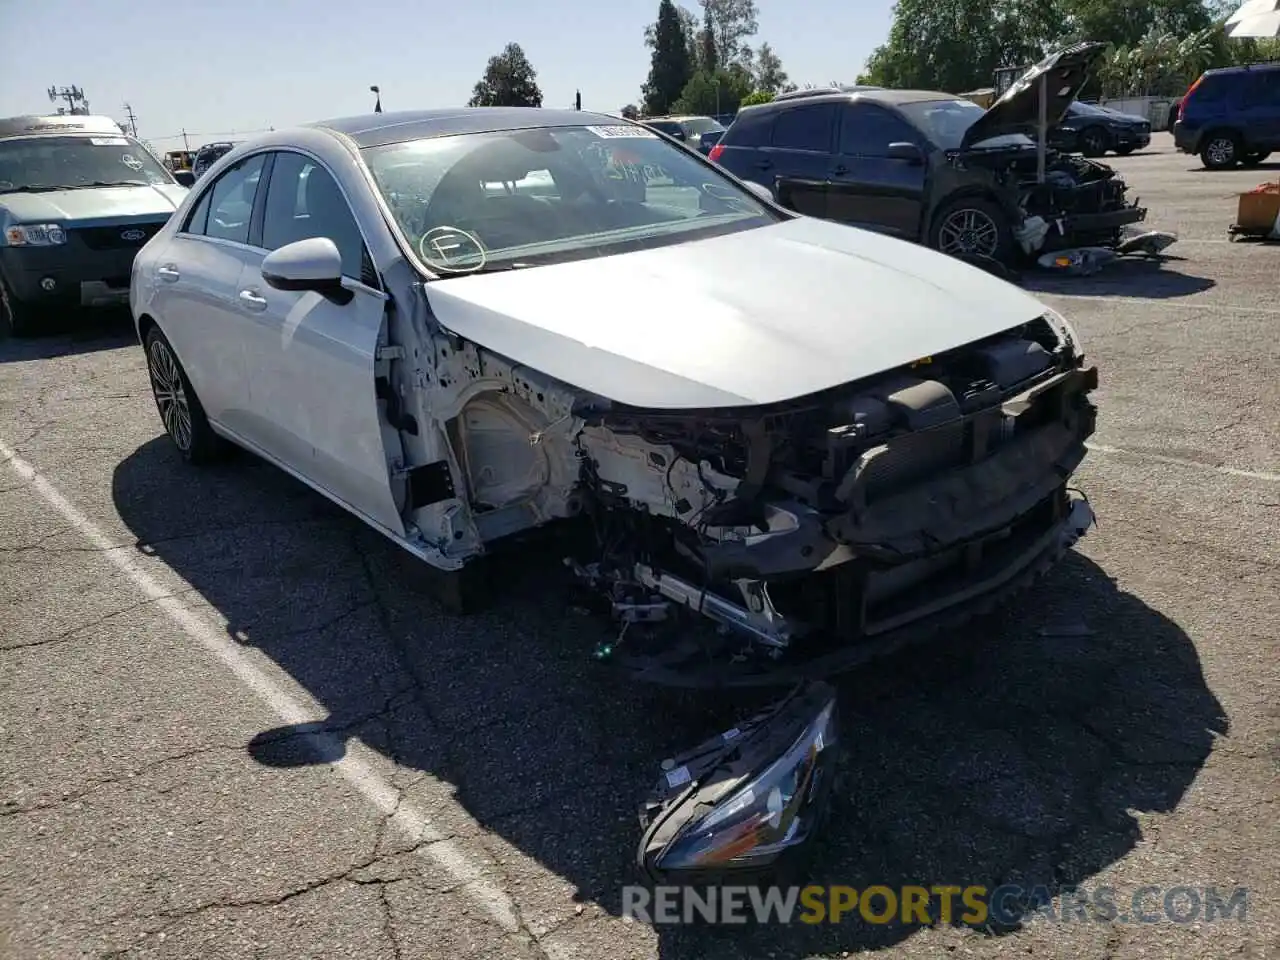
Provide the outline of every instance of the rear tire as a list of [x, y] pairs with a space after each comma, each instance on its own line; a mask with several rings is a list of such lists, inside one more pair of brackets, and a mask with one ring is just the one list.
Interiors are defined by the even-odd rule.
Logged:
[[18, 299], [4, 279], [0, 276], [0, 333], [15, 338], [32, 336], [40, 326], [40, 311], [33, 305]]
[[1009, 220], [1000, 206], [990, 199], [976, 196], [958, 198], [945, 203], [935, 217], [929, 231], [928, 246], [945, 254], [969, 261], [987, 259], [1006, 265], [1012, 260], [1013, 238]]
[[1235, 134], [1223, 132], [1215, 132], [1206, 137], [1200, 153], [1200, 157], [1205, 168], [1209, 170], [1223, 170], [1232, 168], [1237, 164], [1241, 153], [1239, 140]]
[[201, 404], [170, 343], [157, 326], [151, 326], [144, 339], [148, 371], [157, 408], [166, 432], [183, 458], [194, 466], [217, 461], [225, 452], [226, 442], [213, 431]]

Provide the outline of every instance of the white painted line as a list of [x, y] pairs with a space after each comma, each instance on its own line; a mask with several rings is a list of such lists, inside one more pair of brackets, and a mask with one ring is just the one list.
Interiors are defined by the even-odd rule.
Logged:
[[1155, 453], [1133, 451], [1089, 442], [1086, 445], [1089, 450], [1105, 454], [1128, 456], [1138, 459], [1144, 459], [1196, 469], [1212, 471], [1230, 476], [1276, 483], [1280, 483], [1280, 474], [1246, 470], [1204, 463], [1188, 459], [1169, 456]]
[[[185, 634], [218, 660], [286, 724], [313, 723], [321, 711], [317, 703], [309, 705], [280, 686], [225, 634], [192, 610], [148, 573], [132, 548], [122, 549], [9, 445], [0, 439], [0, 458], [47, 504], [88, 541]], [[389, 819], [387, 826], [412, 843], [422, 843], [416, 850], [449, 876], [507, 933], [519, 932], [518, 910], [510, 896], [483, 876], [483, 867], [433, 825], [430, 819], [411, 802], [402, 802], [400, 793], [361, 755], [362, 745], [346, 742], [322, 731], [299, 733], [321, 756], [347, 754], [330, 766], [378, 812]], [[550, 942], [540, 947], [553, 958], [567, 956]]]

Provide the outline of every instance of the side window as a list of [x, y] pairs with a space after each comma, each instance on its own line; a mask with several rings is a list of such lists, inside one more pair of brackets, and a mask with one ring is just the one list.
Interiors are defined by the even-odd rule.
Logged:
[[888, 145], [897, 142], [917, 142], [918, 138], [913, 128], [898, 116], [879, 106], [864, 103], [849, 105], [843, 109], [840, 138], [840, 154], [849, 156], [886, 157]]
[[836, 116], [836, 104], [818, 104], [798, 107], [783, 111], [777, 115], [773, 126], [772, 147], [826, 153], [831, 153]]
[[1252, 71], [1244, 80], [1240, 97], [1240, 106], [1247, 108], [1273, 106], [1280, 105], [1280, 70]]
[[761, 111], [747, 111], [738, 114], [721, 141], [727, 146], [758, 147], [768, 146], [771, 140], [773, 113]]
[[242, 161], [221, 175], [209, 192], [210, 204], [205, 235], [209, 237], [247, 243], [254, 202], [266, 155], [258, 154]]
[[201, 236], [205, 233], [211, 197], [211, 191], [205, 191], [188, 217], [182, 232]]
[[309, 157], [291, 152], [279, 152], [276, 156], [267, 191], [263, 224], [263, 246], [270, 251], [305, 238], [326, 237], [334, 242], [342, 256], [344, 274], [355, 279], [361, 279], [364, 260], [363, 240], [348, 203], [330, 173]]

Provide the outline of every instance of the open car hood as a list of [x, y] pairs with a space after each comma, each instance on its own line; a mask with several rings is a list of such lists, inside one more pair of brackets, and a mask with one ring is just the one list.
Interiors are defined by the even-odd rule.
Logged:
[[961, 144], [962, 151], [993, 137], [1016, 133], [1035, 135], [1039, 117], [1039, 79], [1047, 76], [1048, 90], [1046, 119], [1049, 127], [1057, 125], [1084, 86], [1094, 68], [1105, 54], [1107, 44], [1095, 42], [1083, 42], [1053, 53], [1027, 71], [966, 131]]
[[435, 280], [424, 284], [430, 309], [441, 326], [479, 345], [586, 392], [624, 405], [654, 409], [698, 409], [765, 405], [797, 398], [889, 370], [1035, 320], [1048, 309], [1026, 292], [978, 268], [913, 243], [819, 219], [799, 217], [783, 223], [646, 250], [502, 272]]

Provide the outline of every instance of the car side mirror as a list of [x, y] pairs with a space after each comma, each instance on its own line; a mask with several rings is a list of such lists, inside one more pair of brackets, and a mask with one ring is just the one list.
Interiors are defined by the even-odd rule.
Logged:
[[753, 181], [743, 181], [746, 188], [761, 199], [770, 203], [776, 203], [772, 190], [765, 186]]
[[341, 306], [350, 302], [353, 296], [352, 292], [342, 285], [342, 259], [336, 244], [328, 237], [314, 237], [290, 243], [271, 252], [264, 258], [261, 270], [263, 278], [269, 286], [282, 291], [315, 291]]
[[923, 153], [917, 144], [909, 142], [895, 142], [888, 145], [887, 156], [891, 159], [903, 161], [917, 166], [925, 161]]
[[194, 173], [190, 170], [173, 171], [173, 175], [178, 184], [188, 188], [192, 187], [195, 182], [195, 178]]

